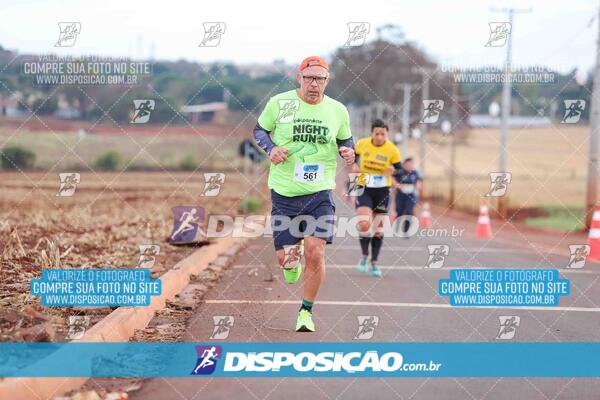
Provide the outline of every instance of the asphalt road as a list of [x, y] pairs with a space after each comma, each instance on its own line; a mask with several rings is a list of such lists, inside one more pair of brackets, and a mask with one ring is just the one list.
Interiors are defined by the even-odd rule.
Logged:
[[[255, 239], [225, 274], [219, 284], [210, 291], [188, 326], [186, 341], [207, 342], [213, 332], [213, 316], [234, 316], [234, 323], [225, 341], [286, 342], [348, 342], [358, 340], [359, 316], [377, 316], [378, 322], [370, 341], [434, 342], [438, 341], [499, 342], [500, 316], [517, 316], [521, 319], [513, 338], [503, 341], [524, 342], [600, 341], [600, 264], [588, 261], [582, 270], [565, 270], [569, 257], [567, 244], [574, 238], [546, 235], [539, 245], [534, 241], [544, 235], [516, 232], [514, 227], [495, 227], [499, 234], [491, 240], [474, 237], [475, 221], [451, 216], [434, 209], [434, 227], [465, 229], [461, 237], [438, 237], [386, 238], [380, 259], [383, 278], [374, 278], [353, 270], [359, 256], [358, 240], [350, 237], [336, 239], [334, 244], [327, 247], [326, 262], [326, 279], [314, 308], [315, 333], [297, 333], [293, 330], [301, 296], [301, 285], [286, 285], [276, 264], [271, 238]], [[238, 379], [188, 378], [182, 379], [154, 379], [146, 382], [141, 390], [129, 398], [154, 400], [175, 399], [360, 399], [364, 398], [391, 399], [600, 399], [600, 379], [461, 378], [325, 379]], [[536, 309], [451, 307], [446, 299], [438, 295], [438, 279], [448, 276], [448, 268], [559, 268], [562, 276], [571, 279], [571, 296], [561, 298], [559, 307], [542, 310]], [[442, 269], [424, 268], [429, 256], [427, 244], [448, 244], [449, 252]], [[338, 215], [351, 215], [351, 208], [337, 197]]]

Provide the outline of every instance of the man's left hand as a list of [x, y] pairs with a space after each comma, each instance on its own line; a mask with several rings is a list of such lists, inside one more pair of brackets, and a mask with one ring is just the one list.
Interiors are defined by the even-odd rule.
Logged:
[[355, 153], [353, 149], [348, 147], [343, 146], [339, 148], [339, 152], [342, 157], [345, 161], [347, 166], [350, 166], [354, 164], [355, 158]]

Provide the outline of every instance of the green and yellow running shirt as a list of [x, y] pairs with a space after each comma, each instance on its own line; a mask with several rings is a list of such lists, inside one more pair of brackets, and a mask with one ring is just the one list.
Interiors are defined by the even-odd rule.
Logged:
[[312, 105], [301, 100], [295, 89], [276, 95], [270, 99], [258, 120], [259, 125], [266, 130], [272, 132], [272, 139], [276, 146], [288, 149], [287, 160], [277, 165], [271, 163], [269, 172], [268, 187], [281, 195], [291, 197], [304, 195], [335, 188], [336, 162], [338, 151], [336, 140], [345, 140], [351, 137], [348, 111], [343, 104], [327, 96], [318, 104]]

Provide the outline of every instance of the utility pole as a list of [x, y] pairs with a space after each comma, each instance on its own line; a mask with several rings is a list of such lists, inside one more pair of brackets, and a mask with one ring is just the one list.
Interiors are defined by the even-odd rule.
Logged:
[[[507, 172], [507, 162], [508, 154], [507, 150], [508, 142], [508, 120], [510, 116], [511, 90], [511, 77], [512, 39], [514, 31], [513, 18], [515, 13], [521, 13], [530, 12], [530, 9], [521, 9], [509, 8], [498, 10], [500, 12], [508, 12], [509, 21], [509, 27], [510, 31], [507, 40], [507, 47], [506, 60], [504, 66], [504, 79], [502, 91], [501, 122], [501, 139], [499, 161], [499, 172]], [[500, 217], [506, 219], [506, 196], [498, 196], [497, 212]]]
[[456, 171], [456, 144], [458, 132], [459, 112], [458, 114], [459, 98], [460, 95], [459, 90], [459, 83], [456, 81], [452, 88], [452, 99], [451, 122], [451, 143], [450, 172], [451, 174], [450, 179], [449, 208], [454, 209], [455, 195]]
[[598, 26], [598, 32], [596, 54], [596, 62], [593, 80], [593, 84], [591, 104], [590, 123], [590, 142], [588, 165], [588, 170], [586, 196], [586, 213], [585, 217], [586, 229], [590, 229], [593, 214], [597, 201], [597, 197], [598, 179], [599, 175], [598, 170], [598, 131], [600, 128], [600, 7], [599, 5], [597, 22]]
[[410, 119], [410, 99], [411, 83], [406, 83], [402, 85], [403, 89], [403, 98], [402, 121], [402, 138], [403, 136], [402, 145], [402, 157], [406, 158], [408, 154], [408, 142]]
[[[421, 134], [420, 138], [419, 161], [419, 167], [420, 173], [423, 178], [421, 198], [425, 201], [424, 192], [425, 194], [426, 156], [426, 146], [428, 130], [428, 123], [424, 123], [420, 125]], [[413, 73], [420, 74], [422, 79], [422, 94], [421, 98], [422, 102], [429, 99], [429, 92], [431, 75], [435, 72], [435, 68], [421, 67], [415, 67], [411, 69]]]
[[372, 122], [374, 119], [372, 115], [372, 104], [370, 104], [366, 107], [366, 111], [364, 123], [364, 127], [363, 131], [359, 134], [363, 137], [368, 137], [371, 133], [370, 129]]
[[[419, 155], [420, 161], [420, 170], [423, 177], [425, 176], [425, 169], [426, 145], [426, 138], [428, 131], [428, 124], [424, 123], [426, 124], [421, 124], [420, 147]], [[424, 104], [424, 100], [429, 100], [429, 78], [426, 74], [422, 74], [422, 100], [421, 104]]]

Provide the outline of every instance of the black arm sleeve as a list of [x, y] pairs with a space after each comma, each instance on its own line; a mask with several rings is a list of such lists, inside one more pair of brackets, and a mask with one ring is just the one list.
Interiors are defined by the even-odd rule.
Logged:
[[340, 139], [336, 139], [336, 141], [338, 149], [341, 147], [348, 147], [354, 150], [355, 145], [354, 142], [352, 135], [350, 138], [341, 140]]
[[258, 146], [262, 149], [269, 155], [272, 149], [275, 145], [272, 140], [270, 136], [270, 132], [262, 128], [257, 122], [257, 124], [253, 131], [253, 135], [256, 142]]
[[403, 172], [402, 164], [399, 160], [399, 162], [393, 164], [395, 171], [393, 175], [393, 176], [396, 180], [400, 180], [401, 176]]

